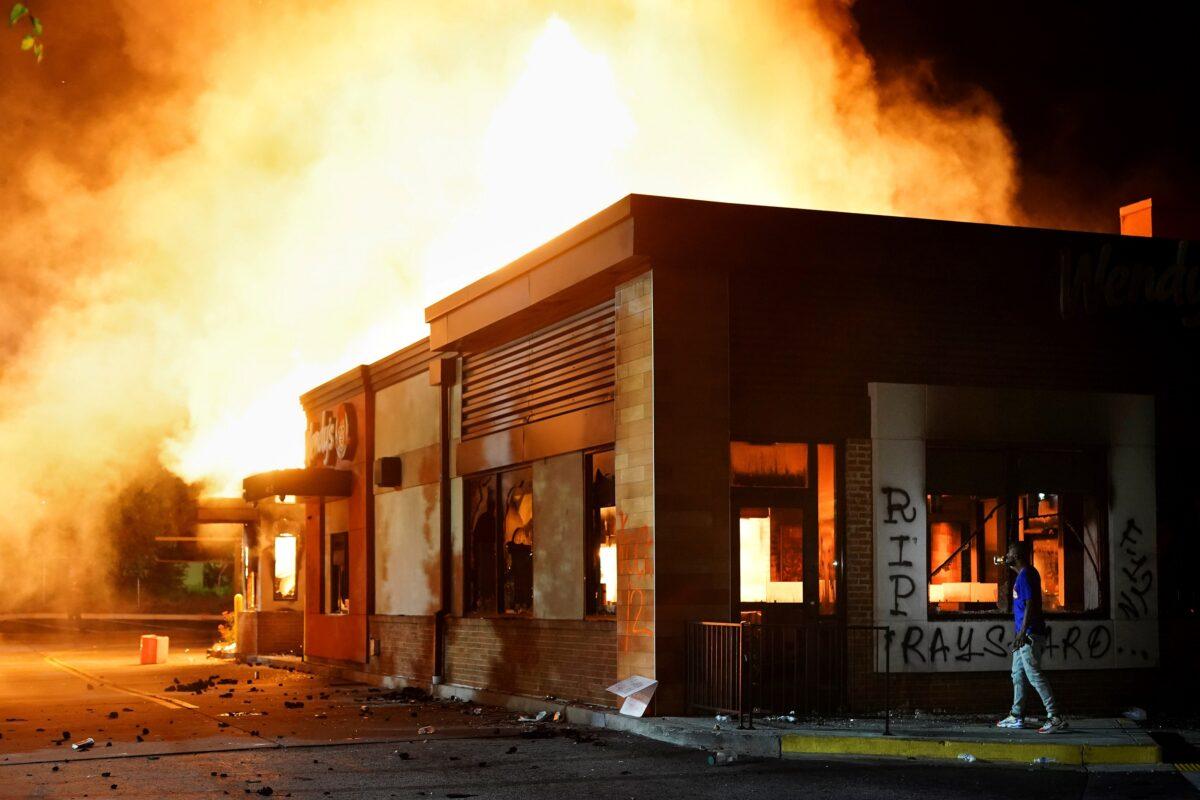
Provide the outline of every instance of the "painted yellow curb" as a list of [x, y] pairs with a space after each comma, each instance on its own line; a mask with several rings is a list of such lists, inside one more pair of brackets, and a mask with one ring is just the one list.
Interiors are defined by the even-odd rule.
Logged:
[[1077, 766], [1089, 764], [1157, 764], [1162, 760], [1158, 745], [1099, 745], [1057, 744], [1045, 741], [1017, 742], [994, 742], [896, 737], [815, 736], [798, 734], [785, 734], [781, 740], [782, 754], [879, 756], [927, 759], [956, 759], [960, 753], [968, 753], [983, 761], [997, 762], [1030, 763], [1039, 758], [1052, 759], [1053, 763]]

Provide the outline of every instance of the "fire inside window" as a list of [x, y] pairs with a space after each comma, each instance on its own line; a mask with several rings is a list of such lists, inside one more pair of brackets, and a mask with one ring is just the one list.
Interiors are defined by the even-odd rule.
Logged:
[[586, 460], [588, 481], [587, 492], [588, 500], [587, 557], [586, 570], [587, 614], [615, 615], [617, 599], [617, 547], [616, 543], [617, 513], [615, 498], [615, 455], [612, 449], [589, 454]]
[[[796, 604], [805, 603], [805, 573], [817, 581], [816, 605], [820, 614], [836, 614], [838, 577], [840, 570], [837, 525], [837, 446], [830, 444], [779, 443], [766, 445], [732, 441], [730, 450], [732, 483], [737, 507], [741, 602], [749, 604], [777, 603]], [[816, 564], [805, 564], [806, 547]]]
[[274, 565], [273, 569], [274, 587], [274, 599], [279, 600], [296, 600], [297, 584], [297, 537], [291, 533], [283, 533], [276, 536], [274, 540]]
[[[1029, 544], [1032, 564], [1040, 574], [1045, 611], [1080, 613], [1103, 608], [1105, 534], [1098, 491], [1055, 491], [1051, 486], [1065, 483], [1077, 488], [1086, 486], [1087, 468], [1086, 457], [981, 451], [930, 450], [928, 483], [932, 489], [991, 487], [995, 492], [931, 491], [927, 494], [929, 542], [929, 600], [931, 613], [998, 613], [997, 606], [1007, 605], [1006, 589], [1014, 576], [1002, 561], [1010, 542], [1019, 541]], [[1043, 490], [1027, 490], [1038, 483], [1044, 483]]]

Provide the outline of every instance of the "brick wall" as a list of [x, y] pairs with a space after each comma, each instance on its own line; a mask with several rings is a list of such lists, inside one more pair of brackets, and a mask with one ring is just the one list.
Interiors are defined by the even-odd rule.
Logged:
[[617, 679], [617, 645], [616, 624], [609, 620], [543, 620], [528, 618], [467, 618], [449, 618], [447, 622], [446, 667], [448, 682], [509, 693], [538, 697], [551, 696], [609, 706], [614, 704], [615, 697], [605, 691]]
[[417, 682], [430, 682], [433, 672], [434, 616], [373, 615], [368, 620], [369, 635], [379, 641], [379, 655], [371, 655], [366, 671], [387, 675], [401, 677]]
[[618, 651], [616, 671], [623, 679], [635, 673], [651, 678], [656, 676], [654, 641], [655, 619], [653, 353], [652, 349], [653, 311], [652, 274], [647, 273], [619, 287], [616, 292], [616, 381], [615, 478], [618, 515], [618, 598], [615, 634]]
[[237, 621], [238, 631], [238, 654], [246, 655], [301, 654], [303, 646], [303, 614], [299, 612], [283, 611], [251, 611], [239, 613]]

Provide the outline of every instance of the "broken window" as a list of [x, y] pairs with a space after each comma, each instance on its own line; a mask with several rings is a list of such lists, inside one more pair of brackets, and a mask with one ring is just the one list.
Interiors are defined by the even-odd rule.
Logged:
[[1033, 566], [1040, 572], [1045, 612], [1083, 613], [1103, 609], [1105, 533], [1101, 515], [1102, 457], [1084, 452], [1038, 452], [983, 449], [930, 448], [927, 452], [927, 499], [929, 555], [929, 600], [931, 613], [997, 613], [997, 606], [1006, 607], [1013, 574], [1002, 562], [1010, 542], [1021, 541], [1028, 543]]
[[804, 547], [804, 529], [803, 510], [799, 508], [742, 507], [739, 512], [740, 555], [741, 559], [741, 601], [753, 603], [766, 602], [803, 603]]
[[502, 473], [469, 478], [463, 483], [468, 544], [465, 550], [467, 580], [467, 611], [479, 613], [527, 613], [532, 610], [533, 592], [533, 553], [534, 531], [532, 469], [525, 468]]
[[321, 562], [323, 571], [321, 587], [323, 595], [321, 607], [324, 613], [335, 614], [345, 614], [350, 612], [350, 570], [349, 523], [349, 502], [345, 500], [324, 502], [322, 535], [324, 546]]
[[836, 445], [797, 443], [754, 444], [733, 441], [730, 449], [732, 496], [736, 512], [739, 586], [738, 595], [743, 604], [805, 604], [805, 614], [832, 615], [838, 613], [841, 562], [838, 510], [838, 461]]
[[616, 573], [617, 566], [615, 482], [615, 453], [611, 450], [586, 455], [588, 512], [586, 536], [586, 573], [587, 614], [615, 614], [617, 598]]
[[274, 537], [274, 563], [273, 568], [274, 600], [296, 600], [297, 588], [297, 537], [291, 533], [282, 533]]
[[731, 443], [730, 451], [732, 482], [734, 486], [761, 487], [781, 487], [804, 488], [808, 486], [808, 444], [756, 444], [735, 441]]

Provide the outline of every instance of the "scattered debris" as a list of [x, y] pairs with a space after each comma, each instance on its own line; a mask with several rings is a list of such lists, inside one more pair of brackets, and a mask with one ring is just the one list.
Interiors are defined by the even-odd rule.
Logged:
[[976, 756], [972, 754], [963, 752], [965, 753], [959, 753], [957, 757], [959, 760], [968, 763], [974, 763], [978, 760]]
[[544, 710], [538, 712], [535, 716], [531, 717], [522, 716], [518, 717], [518, 722], [527, 723], [542, 722], [549, 714]]
[[1043, 756], [1034, 759], [1031, 763], [1035, 765], [1041, 766], [1045, 766], [1054, 763], [1056, 763], [1056, 759], [1049, 757]]
[[726, 751], [716, 751], [711, 753], [707, 757], [707, 763], [711, 766], [721, 766], [730, 764], [737, 761], [737, 754]]
[[76, 742], [71, 745], [73, 750], [78, 751], [85, 751], [91, 748], [95, 745], [95, 740], [90, 737], [89, 738]]
[[291, 709], [296, 709], [303, 708], [305, 704], [303, 701], [284, 701], [284, 707]]
[[187, 683], [180, 682], [178, 678], [174, 679], [174, 683], [163, 690], [167, 692], [189, 692], [197, 694], [201, 694], [216, 685], [215, 680], [216, 676], [211, 676], [206, 679], [200, 679]]
[[420, 735], [429, 735], [434, 734], [436, 730], [434, 726], [430, 725], [428, 726], [424, 726], [418, 729], [417, 734]]

